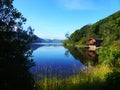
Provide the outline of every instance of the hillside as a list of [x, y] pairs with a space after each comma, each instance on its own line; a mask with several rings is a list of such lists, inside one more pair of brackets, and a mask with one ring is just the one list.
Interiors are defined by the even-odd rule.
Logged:
[[107, 45], [112, 43], [113, 41], [118, 40], [120, 39], [120, 11], [117, 12], [97, 22], [96, 23], [83, 26], [82, 28], [77, 30], [73, 33], [72, 33], [68, 39], [69, 40], [67, 40], [63, 43], [71, 43], [71, 42], [75, 44], [75, 43], [78, 44], [85, 44], [86, 41], [90, 38], [102, 38], [104, 39], [103, 44], [103, 45]]
[[34, 36], [35, 41], [33, 42], [38, 43], [62, 43], [63, 41], [64, 40], [54, 39], [44, 39], [39, 37], [35, 35]]

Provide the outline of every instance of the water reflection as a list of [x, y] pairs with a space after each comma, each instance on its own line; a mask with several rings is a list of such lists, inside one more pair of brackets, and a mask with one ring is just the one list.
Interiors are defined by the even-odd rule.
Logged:
[[[69, 47], [67, 51], [68, 54], [68, 50], [72, 56], [77, 60], [78, 60], [87, 66], [89, 65], [94, 66], [98, 64], [98, 56], [95, 51], [89, 51], [88, 49], [82, 48], [79, 49], [74, 47]], [[65, 53], [66, 55], [66, 52]]]
[[66, 50], [65, 52], [65, 56], [68, 57], [70, 56], [70, 54], [69, 50]]
[[33, 55], [34, 61], [35, 59], [36, 66], [35, 66], [31, 68], [31, 72], [33, 73], [35, 80], [40, 80], [44, 78], [45, 77], [50, 78], [48, 77], [53, 77], [62, 78], [70, 76], [74, 74], [81, 73], [81, 70], [86, 69], [90, 64], [90, 66], [94, 66], [98, 63], [97, 54], [95, 52], [91, 51], [89, 51], [86, 49], [81, 48], [81, 49], [76, 48], [72, 47], [67, 48], [67, 49], [60, 45], [51, 45], [37, 44], [37, 49], [34, 49]]
[[63, 46], [59, 45], [54, 46], [44, 45], [46, 46], [41, 46], [33, 52], [33, 57], [35, 61], [36, 65], [36, 66], [31, 68], [31, 72], [34, 74], [35, 80], [39, 80], [45, 77], [53, 77], [62, 78], [70, 76], [74, 74], [80, 73], [80, 68], [85, 67], [84, 64], [74, 58], [69, 52], [69, 50], [65, 49]]
[[96, 54], [96, 51], [89, 51], [89, 50], [86, 52], [88, 57], [91, 58], [92, 58], [93, 65], [92, 63], [93, 67], [94, 66], [98, 64], [98, 54]]
[[62, 43], [32, 43], [30, 46], [34, 51], [41, 47], [48, 46], [52, 46], [57, 47], [58, 46], [62, 46]]

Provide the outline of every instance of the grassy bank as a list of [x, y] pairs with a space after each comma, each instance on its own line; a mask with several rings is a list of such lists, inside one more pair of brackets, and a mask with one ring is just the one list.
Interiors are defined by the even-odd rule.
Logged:
[[36, 90], [89, 90], [87, 89], [92, 90], [103, 90], [105, 86], [104, 84], [105, 80], [105, 77], [107, 73], [112, 72], [111, 66], [110, 68], [108, 65], [103, 65], [101, 66], [97, 66], [93, 68], [91, 68], [88, 70], [84, 70], [83, 69], [82, 74], [74, 75], [70, 77], [62, 79], [59, 79], [55, 77], [49, 78], [44, 77], [44, 79], [36, 81]]

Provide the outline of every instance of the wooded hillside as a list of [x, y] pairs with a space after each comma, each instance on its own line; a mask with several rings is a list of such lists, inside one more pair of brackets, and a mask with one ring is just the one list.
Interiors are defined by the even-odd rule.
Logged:
[[81, 28], [77, 30], [73, 33], [72, 33], [68, 39], [69, 40], [64, 41], [67, 43], [71, 43], [71, 42], [75, 44], [75, 43], [80, 44], [85, 44], [86, 41], [90, 38], [102, 38], [104, 39], [103, 44], [103, 45], [107, 45], [112, 43], [112, 42], [120, 39], [120, 11], [119, 11], [115, 13], [101, 20], [100, 20], [97, 22], [93, 24], [86, 25]]

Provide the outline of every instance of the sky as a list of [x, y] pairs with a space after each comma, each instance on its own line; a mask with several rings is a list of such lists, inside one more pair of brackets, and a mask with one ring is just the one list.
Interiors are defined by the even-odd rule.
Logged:
[[90, 24], [92, 24], [120, 10], [120, 0], [14, 0], [13, 4], [15, 8], [17, 8], [23, 15], [23, 16], [27, 18], [27, 21], [25, 25], [24, 24], [24, 28], [26, 28], [30, 26], [34, 29], [35, 29], [34, 34], [42, 38], [48, 39], [65, 39], [65, 34], [67, 33], [72, 34], [75, 30], [79, 29], [85, 25]]

